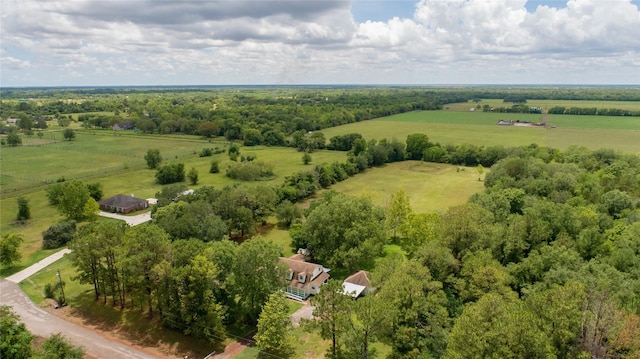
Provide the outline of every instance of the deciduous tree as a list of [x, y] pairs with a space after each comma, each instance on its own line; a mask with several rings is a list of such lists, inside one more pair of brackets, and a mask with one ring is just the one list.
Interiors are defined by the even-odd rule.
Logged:
[[85, 214], [85, 207], [90, 197], [89, 191], [86, 185], [81, 180], [71, 180], [73, 181], [64, 182], [61, 186], [61, 194], [57, 201], [59, 201], [58, 206], [59, 211], [69, 219], [81, 219]]
[[63, 136], [65, 140], [71, 141], [75, 139], [76, 135], [74, 130], [69, 128], [66, 128], [63, 132]]
[[248, 320], [255, 322], [262, 306], [268, 299], [270, 294], [284, 287], [284, 269], [278, 262], [280, 251], [278, 246], [260, 237], [255, 237], [244, 242], [238, 247], [237, 254], [237, 259], [233, 268], [233, 277], [235, 290], [238, 296], [242, 311], [246, 316]]
[[0, 240], [0, 264], [6, 267], [10, 266], [14, 263], [20, 261], [21, 257], [22, 257], [19, 248], [24, 239], [21, 234], [13, 233], [6, 233]]
[[335, 192], [328, 192], [312, 206], [306, 220], [302, 225], [301, 231], [297, 233], [293, 243], [297, 246], [309, 248], [316, 261], [332, 268], [341, 268], [351, 271], [362, 267], [371, 262], [381, 251], [385, 240], [384, 215], [382, 209], [374, 206], [369, 199], [362, 197], [351, 197]]
[[17, 201], [18, 207], [18, 213], [15, 219], [19, 222], [23, 222], [31, 218], [30, 208], [29, 206], [29, 202], [27, 198], [20, 196], [22, 197], [18, 197]]
[[160, 153], [159, 149], [149, 149], [144, 157], [147, 164], [148, 168], [153, 169], [157, 168], [162, 161], [162, 157]]
[[2, 305], [0, 308], [0, 358], [7, 359], [28, 359], [32, 358], [32, 354], [31, 341], [33, 337], [32, 335], [26, 327], [24, 323], [20, 322], [18, 315], [15, 314], [10, 307], [6, 305]]

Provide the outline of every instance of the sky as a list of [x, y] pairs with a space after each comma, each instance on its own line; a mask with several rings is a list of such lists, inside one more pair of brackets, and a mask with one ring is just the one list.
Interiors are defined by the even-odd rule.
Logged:
[[533, 84], [640, 85], [640, 0], [283, 0], [0, 0], [0, 87], [49, 86], [81, 86], [322, 84], [427, 85], [458, 84]]

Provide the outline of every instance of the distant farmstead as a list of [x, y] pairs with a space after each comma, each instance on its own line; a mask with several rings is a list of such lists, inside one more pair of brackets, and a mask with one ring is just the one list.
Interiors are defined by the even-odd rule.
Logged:
[[109, 212], [121, 213], [125, 214], [144, 209], [148, 208], [149, 204], [147, 200], [121, 194], [99, 201], [99, 206], [101, 210]]

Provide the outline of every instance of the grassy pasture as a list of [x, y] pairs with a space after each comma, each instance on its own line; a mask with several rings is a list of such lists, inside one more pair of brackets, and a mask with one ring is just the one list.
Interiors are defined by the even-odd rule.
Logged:
[[470, 196], [484, 189], [483, 181], [478, 181], [478, 174], [475, 168], [465, 167], [460, 167], [444, 164], [415, 161], [407, 161], [388, 164], [383, 167], [372, 168], [363, 173], [331, 186], [332, 190], [355, 196], [367, 196], [378, 206], [387, 207], [390, 195], [402, 189], [409, 196], [412, 209], [415, 213], [443, 212], [450, 207], [466, 203]]
[[[2, 149], [2, 173], [0, 178], [2, 191], [0, 203], [0, 234], [15, 232], [23, 235], [25, 241], [20, 249], [23, 254], [22, 261], [14, 266], [0, 271], [0, 276], [6, 276], [40, 260], [52, 251], [41, 251], [41, 233], [51, 225], [63, 219], [54, 207], [50, 206], [46, 198], [46, 181], [53, 181], [63, 176], [67, 179], [79, 178], [88, 182], [101, 182], [105, 198], [119, 193], [126, 194], [132, 193], [141, 198], [151, 198], [163, 187], [155, 183], [155, 170], [148, 169], [143, 158], [149, 148], [158, 148], [167, 162], [178, 161], [185, 164], [185, 170], [195, 167], [199, 173], [199, 184], [188, 187], [196, 189], [206, 185], [221, 187], [238, 182], [225, 176], [225, 170], [228, 158], [225, 152], [211, 157], [198, 157], [202, 148], [225, 148], [226, 142], [210, 142], [195, 137], [177, 136], [118, 135], [110, 131], [79, 131], [74, 142], [65, 141], [34, 146], [6, 147]], [[241, 154], [255, 154], [257, 158], [273, 165], [275, 177], [268, 181], [249, 182], [253, 185], [277, 185], [286, 176], [298, 171], [311, 168], [302, 163], [302, 154], [291, 148], [241, 147]], [[14, 221], [17, 213], [17, 195], [24, 195], [29, 201], [32, 218], [26, 225], [16, 225]], [[312, 164], [345, 160], [345, 152], [319, 151], [312, 154]], [[209, 174], [211, 160], [219, 160], [221, 173]], [[283, 246], [285, 251], [289, 250], [288, 246]]]
[[640, 118], [624, 117], [549, 115], [548, 124], [557, 128], [496, 126], [499, 119], [538, 122], [542, 115], [472, 112], [459, 112], [442, 110], [413, 112], [335, 127], [323, 130], [326, 138], [347, 133], [360, 133], [367, 139], [397, 138], [404, 141], [407, 135], [414, 133], [426, 133], [432, 142], [455, 145], [465, 143], [488, 146], [501, 145], [507, 147], [528, 145], [532, 143], [563, 149], [573, 145], [583, 146], [590, 149], [609, 148], [631, 153], [640, 153]]
[[[609, 101], [587, 100], [546, 100], [528, 99], [526, 104], [532, 107], [539, 107], [548, 109], [556, 106], [560, 106], [568, 108], [573, 107], [583, 108], [614, 109], [619, 109], [633, 111], [640, 111], [640, 102], [628, 101]], [[492, 107], [507, 107], [513, 105], [513, 103], [505, 102], [501, 99], [483, 99], [478, 103], [473, 102], [446, 104], [445, 107], [452, 111], [469, 111], [470, 108], [475, 107], [481, 107], [486, 104]]]

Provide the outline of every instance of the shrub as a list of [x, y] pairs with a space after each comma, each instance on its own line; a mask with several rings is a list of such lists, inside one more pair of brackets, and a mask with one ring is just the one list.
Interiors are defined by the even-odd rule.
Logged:
[[172, 183], [181, 182], [185, 180], [184, 164], [180, 163], [172, 164], [163, 165], [157, 168], [157, 171], [155, 176], [159, 184], [168, 184]]
[[217, 161], [213, 161], [212, 160], [211, 165], [209, 172], [212, 173], [219, 173], [219, 162]]
[[226, 171], [226, 175], [231, 178], [236, 179], [250, 181], [261, 179], [265, 179], [273, 176], [273, 166], [262, 161], [253, 161], [249, 162], [245, 162], [235, 163], [230, 164]]
[[42, 232], [43, 242], [43, 249], [49, 249], [58, 248], [63, 246], [67, 244], [73, 237], [75, 233], [76, 229], [76, 221], [65, 221], [53, 225], [49, 227], [46, 231]]
[[211, 148], [203, 148], [199, 155], [199, 157], [207, 157], [212, 156], [213, 152], [213, 149]]

